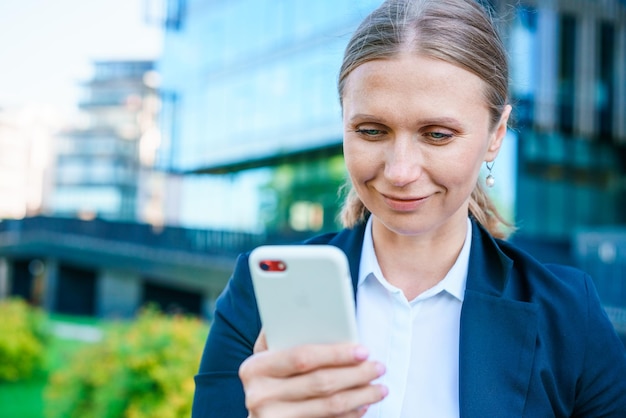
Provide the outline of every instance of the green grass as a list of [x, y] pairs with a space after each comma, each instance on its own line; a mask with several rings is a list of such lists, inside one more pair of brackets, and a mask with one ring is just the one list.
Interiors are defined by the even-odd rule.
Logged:
[[62, 314], [58, 314], [49, 314], [49, 319], [55, 322], [64, 322], [79, 325], [90, 325], [97, 326], [101, 324], [102, 320], [98, 318], [93, 317], [81, 316], [75, 316]]
[[45, 387], [47, 383], [47, 373], [41, 373], [36, 376], [28, 380], [15, 382], [4, 382], [0, 383], [0, 409], [2, 418], [40, 418], [44, 417], [44, 404], [43, 395]]
[[[29, 380], [12, 383], [0, 383], [0, 418], [44, 418], [44, 401], [43, 396], [49, 373], [64, 366], [73, 352], [87, 343], [79, 341], [62, 339], [52, 336], [47, 346], [45, 372], [38, 375]], [[99, 320], [92, 318], [75, 317], [52, 315], [50, 324], [60, 321], [80, 325], [97, 325]]]
[[0, 402], [3, 418], [42, 418], [44, 415], [43, 391], [46, 384], [46, 379], [44, 375], [43, 377], [37, 378], [27, 381], [12, 383], [4, 383], [0, 384]]

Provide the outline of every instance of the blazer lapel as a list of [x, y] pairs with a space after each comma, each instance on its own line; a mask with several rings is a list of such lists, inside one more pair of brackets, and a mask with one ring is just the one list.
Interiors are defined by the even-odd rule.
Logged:
[[531, 375], [537, 332], [537, 319], [535, 307], [531, 304], [503, 297], [508, 279], [514, 274], [511, 260], [500, 251], [493, 239], [474, 222], [472, 243], [466, 291], [461, 314], [459, 383], [460, 397], [460, 416], [465, 418], [501, 416], [502, 410], [507, 410], [507, 416], [522, 416]]
[[365, 222], [361, 222], [352, 229], [344, 229], [328, 242], [344, 251], [348, 258], [354, 293], [355, 301], [356, 303], [356, 296], [362, 248], [364, 232], [366, 224]]

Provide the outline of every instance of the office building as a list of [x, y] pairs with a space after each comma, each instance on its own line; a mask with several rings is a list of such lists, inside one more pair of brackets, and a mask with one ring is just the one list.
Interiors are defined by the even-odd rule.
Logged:
[[94, 65], [94, 77], [83, 85], [83, 97], [80, 104], [81, 120], [78, 127], [59, 137], [57, 145], [57, 159], [52, 207], [54, 215], [90, 219], [96, 217], [112, 220], [134, 221], [141, 220], [145, 203], [151, 201], [151, 194], [142, 188], [150, 183], [148, 176], [154, 161], [160, 137], [157, 127], [159, 100], [156, 91], [156, 76], [152, 61], [96, 61]]

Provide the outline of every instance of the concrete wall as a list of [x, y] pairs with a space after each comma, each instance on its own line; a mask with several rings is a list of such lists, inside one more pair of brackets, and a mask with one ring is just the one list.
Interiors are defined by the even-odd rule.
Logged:
[[10, 280], [9, 282], [10, 274], [10, 265], [7, 259], [0, 257], [0, 299], [6, 298], [8, 296], [10, 289], [9, 290]]
[[128, 318], [134, 315], [141, 302], [141, 278], [137, 275], [130, 272], [120, 271], [111, 269], [98, 272], [96, 296], [96, 313], [98, 317]]

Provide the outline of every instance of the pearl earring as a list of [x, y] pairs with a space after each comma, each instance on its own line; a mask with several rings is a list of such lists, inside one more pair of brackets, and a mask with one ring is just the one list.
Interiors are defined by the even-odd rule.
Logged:
[[492, 188], [495, 184], [495, 178], [492, 174], [492, 169], [494, 164], [494, 160], [490, 162], [486, 162], [486, 166], [489, 172], [485, 180], [485, 183], [487, 187]]

